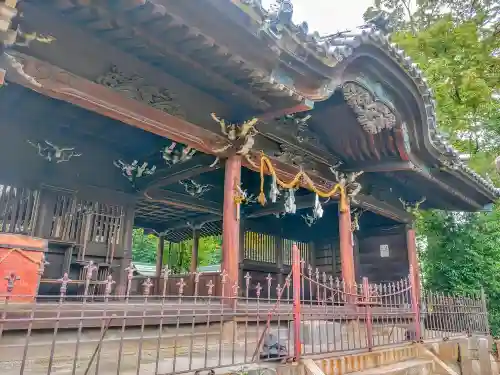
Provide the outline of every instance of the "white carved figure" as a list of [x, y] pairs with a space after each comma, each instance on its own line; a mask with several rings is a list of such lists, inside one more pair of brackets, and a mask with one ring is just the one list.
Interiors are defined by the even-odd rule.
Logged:
[[334, 165], [329, 167], [329, 169], [333, 175], [334, 174], [337, 178], [337, 172], [338, 168], [344, 163], [341, 161], [338, 162]]
[[212, 151], [215, 153], [221, 153], [226, 151], [233, 146], [237, 149], [237, 153], [241, 155], [247, 155], [252, 148], [255, 142], [255, 137], [258, 132], [254, 125], [258, 122], [257, 118], [247, 121], [240, 125], [226, 123], [225, 120], [218, 117], [213, 113], [211, 115], [212, 119], [220, 125], [221, 133], [226, 136], [230, 143], [220, 148]]
[[121, 160], [117, 160], [113, 162], [114, 165], [122, 171], [122, 175], [131, 181], [132, 181], [133, 177], [133, 172], [136, 170], [138, 162], [139, 161], [135, 160], [130, 164], [125, 163]]
[[276, 203], [277, 200], [281, 193], [279, 190], [277, 183], [277, 177], [274, 175], [272, 175], [272, 180], [269, 195], [269, 197], [272, 203]]
[[284, 207], [285, 213], [290, 214], [295, 214], [297, 208], [295, 202], [295, 192], [293, 188], [287, 190], [287, 192]]
[[403, 209], [409, 213], [413, 214], [417, 214], [419, 209], [420, 205], [426, 201], [426, 197], [424, 195], [419, 201], [411, 202], [404, 201], [402, 198], [398, 198], [401, 203], [403, 207]]
[[133, 183], [135, 179], [154, 174], [156, 170], [156, 166], [149, 168], [147, 161], [140, 165], [139, 164], [138, 160], [134, 160], [131, 164], [129, 164], [121, 160], [117, 160], [112, 163], [121, 170], [123, 176]]
[[148, 164], [149, 163], [145, 162], [140, 166], [137, 166], [136, 172], [136, 176], [134, 177], [139, 178], [145, 176], [154, 174], [156, 170], [156, 166], [154, 166], [150, 168], [148, 168]]
[[313, 216], [315, 219], [319, 219], [323, 217], [324, 211], [320, 202], [318, 194], [315, 194], [315, 200], [313, 210]]
[[46, 145], [43, 145], [38, 142], [36, 144], [28, 140], [27, 142], [31, 145], [38, 150], [38, 153], [41, 157], [50, 162], [54, 161], [57, 163], [67, 162], [72, 158], [82, 156], [82, 153], [76, 153], [74, 147], [60, 147], [47, 140], [44, 141]]
[[176, 142], [172, 142], [170, 146], [164, 146], [166, 147], [161, 151], [162, 157], [167, 165], [169, 166], [188, 161], [193, 157], [196, 152], [196, 150], [191, 147], [187, 146], [184, 147], [180, 150], [176, 148], [177, 144]]
[[357, 183], [356, 179], [365, 172], [361, 171], [358, 171], [360, 172], [354, 172], [348, 173], [347, 178], [347, 186], [348, 192], [347, 192], [350, 198], [353, 202], [358, 203], [355, 199], [355, 198], [362, 188], [362, 186], [358, 181]]
[[182, 180], [178, 182], [184, 187], [184, 188], [186, 192], [190, 195], [194, 197], [200, 197], [205, 193], [211, 189], [211, 185], [205, 184], [200, 184], [193, 180], [189, 179], [190, 180]]
[[358, 231], [360, 228], [359, 222], [361, 215], [363, 212], [356, 208], [352, 210], [351, 215], [352, 213], [351, 230], [353, 232]]
[[362, 188], [362, 185], [355, 180], [364, 173], [364, 171], [352, 172], [347, 173], [341, 172], [334, 168], [335, 167], [330, 167], [330, 171], [334, 174], [337, 183], [345, 189], [346, 193], [349, 197], [354, 203], [359, 203], [354, 199], [358, 195]]
[[317, 218], [314, 217], [314, 216], [307, 214], [306, 215], [302, 215], [302, 217], [304, 220], [307, 226], [310, 227], [316, 222]]

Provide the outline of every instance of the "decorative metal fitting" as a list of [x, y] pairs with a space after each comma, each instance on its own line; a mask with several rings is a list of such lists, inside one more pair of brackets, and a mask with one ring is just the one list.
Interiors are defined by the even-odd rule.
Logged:
[[72, 280], [68, 278], [68, 273], [64, 273], [63, 277], [57, 281], [61, 282], [60, 293], [62, 296], [66, 294], [68, 285]]
[[107, 297], [108, 297], [111, 295], [112, 289], [113, 284], [117, 283], [113, 280], [112, 275], [108, 275], [105, 286], [104, 296]]
[[3, 279], [7, 280], [7, 293], [12, 293], [13, 289], [14, 289], [15, 283], [18, 280], [20, 280], [20, 277], [18, 276], [13, 272], [12, 272]]
[[142, 287], [143, 285], [143, 292], [144, 296], [149, 296], [150, 294], [151, 286], [152, 288], [153, 284], [150, 278], [149, 277], [143, 282]]

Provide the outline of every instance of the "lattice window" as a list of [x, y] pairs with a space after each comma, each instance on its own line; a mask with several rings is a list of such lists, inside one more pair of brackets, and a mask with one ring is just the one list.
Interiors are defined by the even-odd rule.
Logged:
[[256, 261], [260, 262], [276, 264], [277, 263], [276, 254], [276, 249], [277, 245], [276, 241], [276, 237], [266, 234], [259, 233], [247, 231], [244, 238], [244, 258], [248, 260]]
[[310, 244], [306, 242], [301, 242], [288, 239], [282, 239], [283, 263], [285, 265], [292, 265], [292, 244], [296, 243], [300, 251], [301, 259], [308, 263], [310, 256]]
[[85, 200], [79, 200], [74, 196], [66, 194], [59, 194], [56, 198], [54, 208], [50, 237], [64, 241], [73, 242], [82, 245], [88, 242], [93, 242], [118, 245], [121, 241], [121, 236], [120, 236], [124, 211], [122, 206], [104, 204]]
[[39, 195], [39, 191], [23, 188], [19, 188], [7, 185], [0, 185], [0, 232], [8, 233], [33, 234], [38, 209]]

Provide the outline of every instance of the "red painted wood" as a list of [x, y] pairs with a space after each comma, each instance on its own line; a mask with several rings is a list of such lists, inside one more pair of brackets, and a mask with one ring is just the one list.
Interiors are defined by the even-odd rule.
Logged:
[[228, 278], [224, 293], [225, 297], [233, 297], [233, 291], [231, 287], [239, 280], [239, 262], [240, 228], [237, 216], [237, 208], [234, 201], [234, 190], [235, 184], [240, 184], [241, 178], [241, 155], [233, 155], [228, 158], [225, 165], [224, 199], [223, 208], [222, 249], [222, 268], [228, 273]]
[[[38, 272], [42, 261], [43, 253], [47, 251], [47, 241], [42, 239], [24, 235], [6, 234], [0, 234], [0, 301], [4, 301], [5, 297], [10, 294], [9, 299], [16, 302], [32, 302], [38, 291], [39, 282], [40, 276]], [[7, 279], [11, 274], [15, 280], [13, 290], [9, 293], [7, 289]]]
[[421, 293], [420, 282], [420, 269], [419, 265], [418, 258], [416, 243], [416, 238], [415, 229], [408, 227], [406, 235], [407, 244], [409, 265], [412, 270], [413, 268], [413, 278], [412, 282], [415, 287], [416, 296], [418, 296], [419, 301]]
[[341, 267], [343, 279], [347, 286], [352, 286], [355, 282], [355, 269], [354, 262], [353, 241], [353, 237], [351, 227], [351, 219], [350, 204], [346, 202], [344, 211], [339, 211], [339, 227], [340, 247]]
[[198, 266], [198, 262], [199, 244], [200, 234], [198, 230], [197, 229], [193, 229], [193, 239], [192, 254], [190, 268], [190, 272], [194, 274], [197, 270]]
[[161, 136], [177, 142], [183, 143], [196, 149], [210, 154], [214, 148], [218, 148], [227, 142], [225, 138], [201, 127], [157, 109], [151, 107], [146, 104], [129, 98], [104, 86], [92, 82], [62, 69], [47, 62], [39, 60], [31, 56], [18, 53], [16, 57], [23, 63], [25, 72], [41, 84], [41, 88], [31, 85], [24, 80], [18, 79], [15, 75], [11, 78], [17, 83], [49, 97], [65, 101], [75, 105]]
[[301, 337], [301, 291], [300, 287], [301, 283], [300, 252], [298, 247], [296, 243], [294, 243], [292, 249], [292, 275], [293, 297], [293, 307], [294, 329], [294, 360], [297, 361], [300, 359], [301, 352], [302, 350]]

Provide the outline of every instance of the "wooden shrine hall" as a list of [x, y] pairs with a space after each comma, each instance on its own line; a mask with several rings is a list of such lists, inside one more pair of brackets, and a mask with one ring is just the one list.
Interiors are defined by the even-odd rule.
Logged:
[[[0, 125], [0, 233], [12, 235], [1, 237], [0, 259], [13, 254], [12, 249], [45, 251], [46, 264], [41, 260], [41, 281], [39, 293], [58, 294], [58, 280], [65, 272], [75, 283], [85, 278], [83, 268], [91, 260], [98, 266], [94, 281], [104, 281], [110, 274], [117, 282], [116, 291], [125, 291], [132, 246], [132, 229], [138, 226], [157, 233], [172, 243], [194, 238], [193, 253], [196, 261], [197, 237], [222, 234], [222, 266], [231, 281], [242, 280], [247, 272], [262, 282], [268, 275], [281, 281], [290, 271], [292, 242], [297, 243], [305, 260], [322, 273], [341, 277], [349, 284], [366, 277], [375, 282], [398, 280], [408, 274], [410, 264], [419, 278], [413, 221], [414, 210], [436, 208], [465, 211], [483, 210], [500, 195], [492, 183], [471, 170], [439, 132], [433, 95], [417, 65], [396, 45], [391, 44], [382, 17], [353, 30], [324, 36], [309, 32], [307, 22], [297, 26], [291, 22], [292, 1], [282, 0], [275, 11], [266, 11], [256, 0], [135, 0], [16, 0], [1, 2], [3, 46], [1, 64], [4, 80], [0, 93], [1, 120]], [[25, 276], [23, 261], [0, 263], [0, 272]], [[157, 278], [161, 277], [163, 249], [159, 246]], [[28, 239], [44, 239], [33, 249]]]

